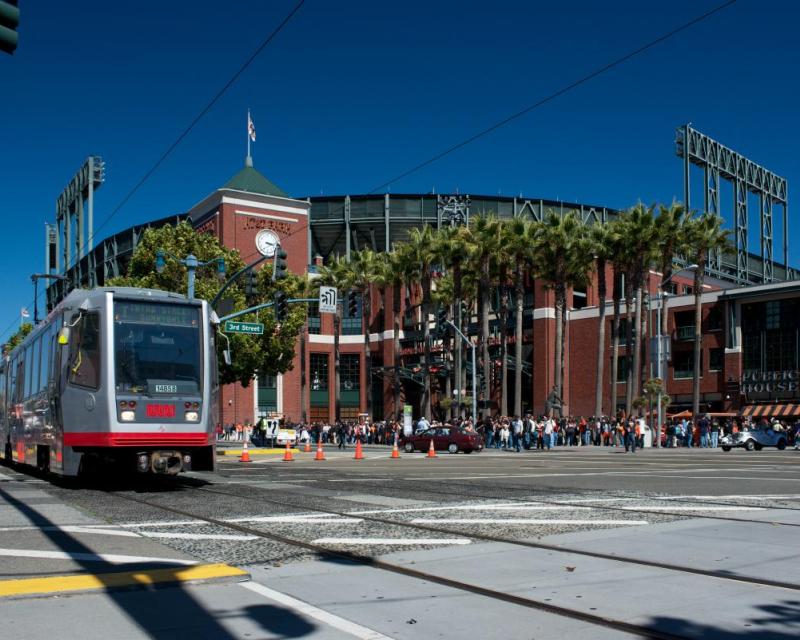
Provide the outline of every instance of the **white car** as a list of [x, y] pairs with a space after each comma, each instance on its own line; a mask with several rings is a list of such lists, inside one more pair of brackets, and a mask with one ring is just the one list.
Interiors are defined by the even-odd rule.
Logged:
[[754, 426], [756, 427], [745, 428], [740, 432], [723, 436], [720, 440], [720, 445], [723, 451], [729, 451], [734, 447], [742, 447], [749, 451], [756, 450], [760, 450], [764, 447], [775, 447], [780, 450], [784, 450], [787, 446], [788, 440], [786, 432], [782, 431], [777, 431], [768, 426]]

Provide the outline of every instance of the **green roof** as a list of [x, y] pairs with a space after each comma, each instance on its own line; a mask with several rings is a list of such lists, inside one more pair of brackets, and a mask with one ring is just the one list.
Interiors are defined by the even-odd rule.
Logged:
[[247, 192], [289, 198], [288, 194], [281, 189], [276, 185], [251, 166], [246, 166], [230, 179], [222, 188], [243, 191]]

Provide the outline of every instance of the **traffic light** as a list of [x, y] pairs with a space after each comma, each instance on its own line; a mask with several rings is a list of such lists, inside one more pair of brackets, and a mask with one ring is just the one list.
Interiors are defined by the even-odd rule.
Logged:
[[437, 310], [436, 322], [437, 330], [440, 335], [444, 335], [446, 333], [447, 327], [448, 311], [446, 306], [440, 306]]
[[274, 311], [277, 321], [281, 322], [285, 320], [288, 314], [288, 295], [284, 292], [279, 290], [274, 293], [273, 304]]
[[246, 297], [250, 298], [256, 296], [258, 292], [257, 274], [253, 269], [247, 271], [245, 275], [245, 293]]
[[358, 316], [358, 304], [357, 293], [354, 291], [349, 291], [348, 294], [348, 315], [352, 318]]
[[273, 281], [281, 280], [287, 277], [288, 273], [287, 252], [278, 244], [275, 249], [275, 253], [273, 269]]
[[11, 54], [17, 49], [18, 39], [17, 27], [19, 23], [19, 15], [18, 0], [0, 0], [0, 50], [5, 52]]

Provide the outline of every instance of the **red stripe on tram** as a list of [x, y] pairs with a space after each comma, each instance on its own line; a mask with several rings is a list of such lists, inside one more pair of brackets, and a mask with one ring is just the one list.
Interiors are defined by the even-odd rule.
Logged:
[[208, 446], [208, 434], [204, 432], [182, 433], [124, 432], [74, 432], [64, 434], [63, 440], [64, 446], [79, 447], [105, 447], [128, 446]]

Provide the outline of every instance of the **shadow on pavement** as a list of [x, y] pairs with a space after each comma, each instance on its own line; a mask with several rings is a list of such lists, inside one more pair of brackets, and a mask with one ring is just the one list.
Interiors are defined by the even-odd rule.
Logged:
[[696, 638], [706, 640], [787, 640], [800, 638], [800, 600], [783, 600], [772, 604], [760, 605], [755, 607], [764, 613], [764, 617], [754, 617], [739, 629], [720, 628], [688, 620], [670, 617], [656, 617], [646, 626], [652, 629], [688, 638]]
[[[187, 631], [198, 632], [200, 636], [222, 640], [237, 638], [218, 622], [222, 618], [244, 619], [248, 615], [265, 630], [274, 631], [288, 638], [297, 638], [312, 632], [315, 626], [289, 610], [271, 605], [253, 606], [218, 615], [205, 609], [180, 583], [159, 588], [156, 594], [152, 590], [131, 592], [111, 588], [112, 584], [106, 583], [105, 596], [149, 637], [174, 640], [176, 636], [185, 637]], [[97, 552], [57, 526], [54, 522], [0, 487], [0, 498], [27, 518], [31, 525], [39, 527], [42, 533], [63, 552], [75, 554], [96, 554]], [[113, 564], [102, 560], [94, 561], [81, 560], [80, 556], [73, 559], [81, 568], [83, 573], [95, 575], [103, 581], [104, 575], [152, 568], [182, 570], [171, 563], [157, 563]]]

